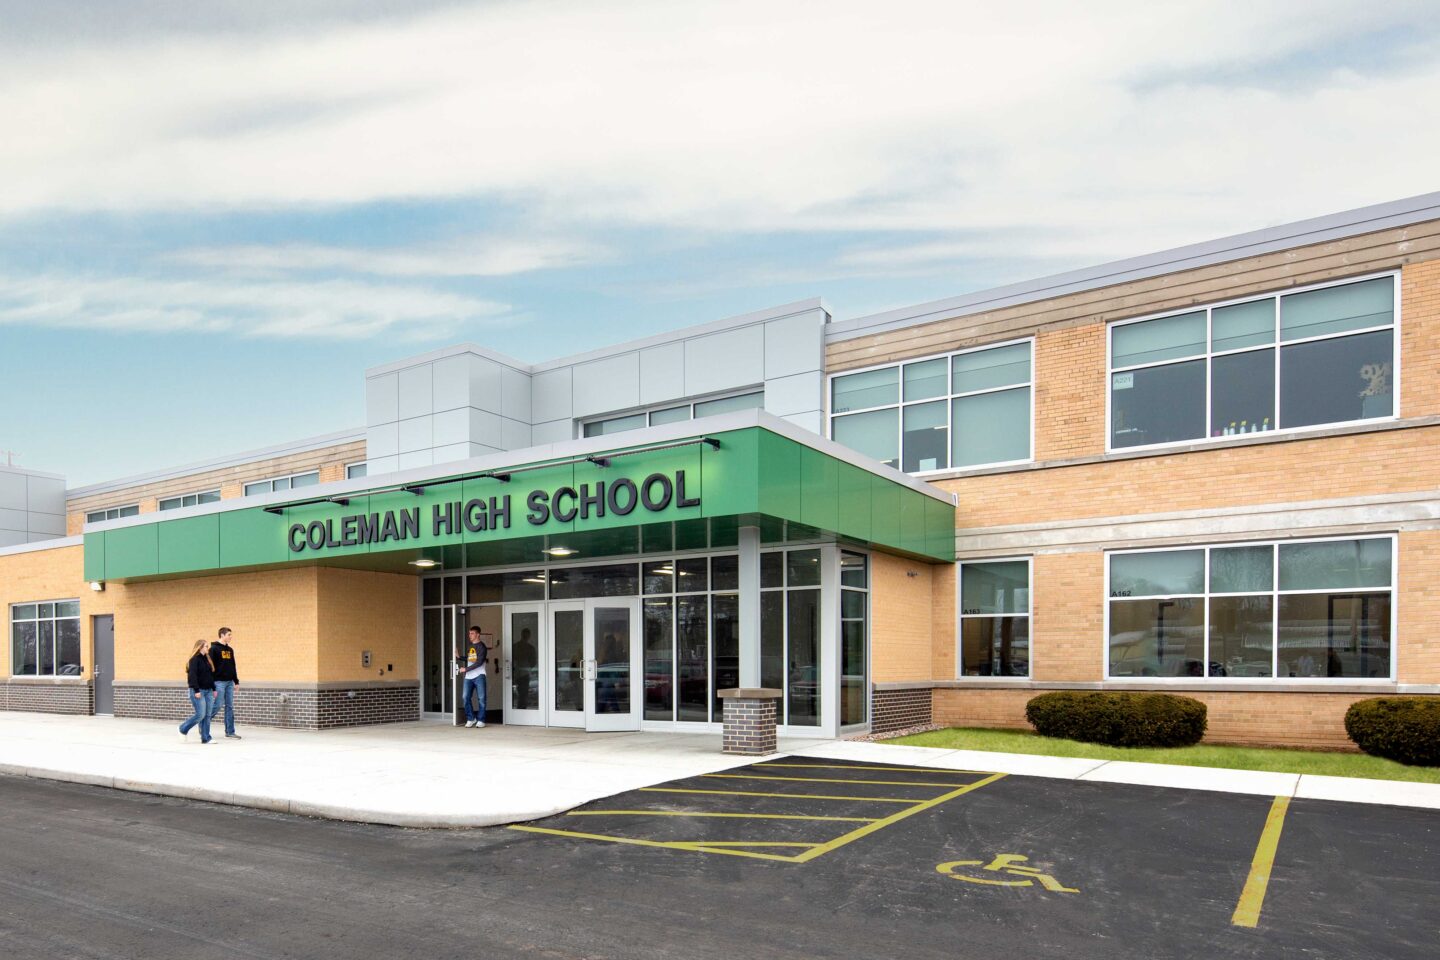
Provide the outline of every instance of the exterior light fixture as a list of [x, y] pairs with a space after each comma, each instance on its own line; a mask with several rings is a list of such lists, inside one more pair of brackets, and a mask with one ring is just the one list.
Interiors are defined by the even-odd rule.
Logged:
[[103, 592], [105, 589], [105, 583], [102, 581], [91, 581], [89, 585], [91, 590], [95, 592]]
[[568, 557], [578, 552], [568, 547], [558, 546], [556, 547], [546, 548], [541, 552], [553, 557]]
[[436, 567], [440, 565], [439, 561], [426, 558], [410, 561], [410, 565], [424, 569], [428, 569]]

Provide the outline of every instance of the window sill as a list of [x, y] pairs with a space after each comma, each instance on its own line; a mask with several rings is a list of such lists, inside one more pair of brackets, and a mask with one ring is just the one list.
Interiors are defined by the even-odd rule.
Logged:
[[15, 676], [3, 678], [6, 683], [19, 684], [51, 685], [55, 684], [66, 685], [88, 683], [90, 679], [88, 676], [41, 676], [31, 675]]
[[1330, 681], [1296, 678], [1260, 678], [1244, 682], [1230, 680], [1199, 682], [1185, 678], [1170, 680], [1158, 678], [1117, 679], [1085, 682], [1043, 681], [1022, 678], [1006, 679], [974, 677], [931, 681], [880, 683], [875, 684], [876, 690], [933, 689], [970, 689], [1073, 690], [1193, 692], [1302, 693], [1412, 695], [1440, 693], [1440, 684], [1413, 684], [1388, 680], [1372, 681]]

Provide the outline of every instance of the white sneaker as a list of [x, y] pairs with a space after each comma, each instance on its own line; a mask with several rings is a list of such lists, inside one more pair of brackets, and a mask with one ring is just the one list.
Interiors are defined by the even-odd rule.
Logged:
[[473, 724], [477, 728], [482, 728], [487, 725], [482, 721], [477, 721]]
[[467, 728], [474, 727], [476, 722], [472, 720], [470, 721], [466, 721], [465, 725]]

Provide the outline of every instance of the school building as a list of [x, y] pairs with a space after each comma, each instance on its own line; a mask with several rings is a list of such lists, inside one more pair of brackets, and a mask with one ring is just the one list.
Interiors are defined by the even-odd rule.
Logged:
[[1342, 747], [1347, 705], [1376, 694], [1440, 694], [1440, 305], [1440, 194], [1430, 194], [856, 319], [833, 321], [822, 300], [805, 301], [535, 364], [467, 343], [367, 370], [354, 381], [359, 428], [79, 488], [54, 475], [0, 466], [0, 599], [10, 637], [0, 653], [0, 709], [180, 719], [189, 712], [182, 668], [191, 643], [225, 624], [236, 630], [241, 722], [316, 727], [455, 717], [459, 699], [451, 652], [471, 625], [492, 643], [491, 720], [601, 730], [718, 730], [724, 688], [778, 688], [781, 734], [842, 735], [929, 723], [1024, 727], [1024, 703], [1041, 690], [1172, 690], [1207, 702], [1213, 741]]

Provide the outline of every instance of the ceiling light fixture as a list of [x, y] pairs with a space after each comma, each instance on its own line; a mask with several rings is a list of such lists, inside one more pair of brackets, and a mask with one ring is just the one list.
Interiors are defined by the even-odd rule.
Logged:
[[428, 569], [436, 567], [440, 565], [439, 561], [426, 558], [410, 561], [410, 565], [424, 569]]
[[578, 552], [568, 547], [557, 546], [542, 550], [543, 553], [553, 557], [563, 557], [570, 556]]

